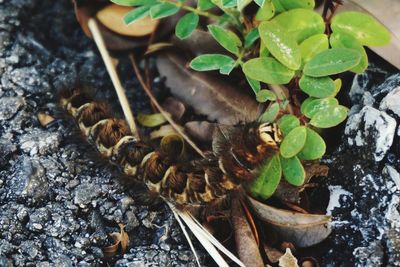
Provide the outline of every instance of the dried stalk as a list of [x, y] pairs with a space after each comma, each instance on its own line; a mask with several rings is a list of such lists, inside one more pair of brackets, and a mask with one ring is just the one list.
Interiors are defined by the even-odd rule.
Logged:
[[116, 70], [115, 66], [111, 57], [107, 49], [106, 48], [105, 43], [100, 31], [97, 23], [95, 19], [90, 18], [88, 22], [88, 26], [92, 34], [94, 40], [99, 50], [108, 72], [110, 76], [116, 92], [124, 114], [126, 120], [128, 124], [133, 135], [139, 140], [140, 140], [139, 132], [135, 122], [133, 114], [130, 108], [128, 100], [126, 96], [125, 91], [120, 80]]
[[150, 99], [151, 101], [158, 110], [165, 118], [171, 125], [178, 134], [182, 136], [187, 143], [200, 155], [204, 158], [205, 156], [201, 149], [191, 140], [177, 124], [160, 105], [155, 97], [151, 91], [147, 86], [141, 74], [134, 55], [131, 53], [129, 57], [133, 66], [135, 73], [138, 79], [144, 90]]

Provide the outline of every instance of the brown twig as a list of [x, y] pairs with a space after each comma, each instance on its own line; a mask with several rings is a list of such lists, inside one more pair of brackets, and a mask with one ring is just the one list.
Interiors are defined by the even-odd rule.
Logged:
[[181, 135], [188, 144], [200, 155], [204, 158], [205, 158], [205, 156], [201, 149], [187, 136], [179, 126], [168, 114], [161, 106], [158, 102], [158, 101], [153, 94], [146, 84], [140, 71], [134, 55], [134, 54], [130, 53], [129, 57], [133, 66], [135, 73], [138, 79], [144, 90], [152, 102], [158, 110], [165, 118], [171, 125], [177, 133]]

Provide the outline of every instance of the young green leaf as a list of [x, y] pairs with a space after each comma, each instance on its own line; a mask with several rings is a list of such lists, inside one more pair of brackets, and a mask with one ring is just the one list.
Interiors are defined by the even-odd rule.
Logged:
[[338, 33], [344, 32], [354, 37], [359, 41], [361, 45], [372, 46], [380, 46], [385, 45], [389, 43], [391, 39], [391, 35], [389, 31], [380, 23], [376, 19], [369, 15], [363, 13], [357, 12], [344, 12], [334, 16], [331, 26], [333, 32]]
[[278, 23], [270, 21], [263, 21], [259, 26], [259, 31], [260, 37], [263, 43], [268, 49], [273, 56], [284, 65], [292, 70], [296, 70], [300, 68], [301, 64], [301, 55], [299, 47], [295, 40], [286, 32], [284, 28], [279, 25]]
[[277, 122], [280, 129], [284, 136], [288, 135], [293, 129], [299, 126], [300, 126], [300, 122], [298, 118], [295, 116], [291, 114], [287, 114], [283, 116]]
[[233, 60], [229, 62], [221, 67], [219, 73], [225, 75], [229, 75], [234, 68], [235, 68], [236, 64], [237, 63]]
[[307, 107], [311, 102], [312, 101], [316, 99], [316, 98], [313, 97], [309, 97], [303, 101], [301, 105], [301, 109], [300, 109], [302, 114], [305, 114]]
[[309, 98], [310, 100], [309, 101], [305, 100], [301, 106], [301, 112], [307, 117], [311, 119], [312, 118], [321, 111], [322, 111], [330, 107], [335, 107], [339, 105], [338, 101], [336, 98], [330, 97], [329, 98], [317, 99]]
[[198, 4], [197, 7], [201, 10], [205, 11], [214, 7], [215, 5], [211, 2], [213, 1], [207, 0], [198, 0]]
[[331, 34], [330, 39], [331, 46], [335, 48], [337, 47], [342, 48], [349, 48], [357, 50], [360, 53], [361, 57], [359, 64], [350, 70], [356, 73], [361, 73], [365, 71], [367, 69], [368, 65], [368, 57], [366, 52], [363, 46], [361, 46], [357, 39], [354, 37], [348, 34], [341, 32], [339, 33], [335, 33]]
[[265, 1], [263, 6], [260, 8], [259, 9], [256, 14], [255, 19], [259, 21], [262, 21], [271, 19], [275, 14], [275, 8], [272, 2], [270, 1]]
[[286, 67], [273, 58], [264, 57], [262, 58], [258, 58], [252, 59], [243, 64], [243, 71], [245, 75], [255, 80], [270, 84], [285, 84], [289, 82], [293, 77], [295, 73], [294, 71]]
[[287, 10], [300, 8], [309, 9], [313, 10], [315, 6], [315, 0], [280, 0], [280, 2], [285, 9], [287, 9]]
[[138, 122], [143, 126], [148, 127], [154, 127], [159, 126], [163, 124], [167, 121], [164, 116], [160, 113], [151, 114], [147, 114], [139, 113], [137, 117]]
[[338, 78], [334, 80], [335, 87], [335, 91], [334, 92], [330, 97], [335, 97], [338, 93], [340, 90], [342, 86], [342, 80], [339, 78]]
[[197, 14], [193, 13], [189, 13], [180, 18], [180, 19], [177, 24], [175, 29], [175, 33], [178, 38], [183, 39], [188, 38], [196, 28], [198, 24], [199, 20], [199, 16]]
[[307, 133], [306, 128], [305, 126], [300, 126], [295, 128], [291, 131], [289, 133], [283, 140], [280, 147], [280, 152], [283, 158], [289, 158], [293, 157], [299, 153], [303, 148], [305, 144], [306, 140]]
[[215, 25], [209, 25], [208, 28], [210, 32], [216, 41], [223, 47], [230, 52], [236, 55], [239, 51], [238, 47], [242, 45], [241, 41], [237, 35], [231, 31], [225, 29], [219, 26]]
[[321, 16], [317, 13], [311, 10], [305, 9], [294, 9], [287, 11], [280, 14], [271, 20], [276, 22], [286, 29], [290, 37], [295, 39], [299, 43], [312, 36], [318, 34], [324, 33], [325, 29], [325, 24]]
[[269, 51], [268, 50], [265, 46], [263, 42], [260, 42], [259, 55], [259, 57], [269, 57], [271, 56]]
[[145, 6], [143, 5], [149, 6], [153, 5], [157, 3], [157, 0], [111, 0], [111, 2], [112, 2], [119, 5], [126, 6]]
[[276, 100], [276, 96], [272, 91], [265, 89], [261, 90], [256, 94], [256, 99], [258, 102], [263, 103], [269, 100], [270, 101], [274, 101]]
[[191, 61], [190, 66], [193, 69], [197, 71], [205, 71], [216, 70], [225, 69], [230, 66], [236, 62], [230, 57], [225, 55], [217, 54], [204, 54], [195, 58]]
[[313, 130], [309, 128], [307, 128], [307, 135], [306, 142], [303, 148], [298, 155], [299, 158], [305, 160], [315, 160], [320, 158], [325, 154], [326, 150], [326, 145], [323, 139], [318, 133]]
[[268, 159], [267, 162], [260, 168], [258, 177], [253, 182], [250, 187], [250, 191], [253, 195], [264, 198], [268, 198], [272, 196], [279, 184], [282, 175], [282, 171], [279, 154], [277, 154]]
[[260, 82], [251, 78], [247, 76], [246, 75], [246, 79], [248, 83], [252, 89], [255, 94], [256, 94], [261, 90], [261, 86]]
[[256, 41], [259, 39], [259, 35], [258, 28], [253, 28], [245, 37], [245, 43], [244, 47], [246, 48], [250, 48], [254, 43]]
[[289, 158], [280, 157], [281, 164], [283, 175], [286, 180], [286, 181], [295, 186], [301, 186], [304, 182], [306, 174], [302, 164], [298, 157], [294, 156], [295, 157]]
[[158, 19], [174, 15], [175, 14], [180, 10], [180, 8], [173, 4], [167, 3], [163, 3], [151, 7], [150, 12], [150, 14], [151, 18], [156, 19]]
[[313, 77], [320, 77], [327, 76], [340, 73], [349, 70], [354, 67], [360, 62], [361, 56], [357, 50], [345, 48], [333, 48], [323, 51], [310, 60], [304, 67], [303, 72], [307, 75]]
[[310, 122], [310, 124], [316, 127], [321, 128], [328, 128], [333, 127], [339, 124], [345, 120], [347, 116], [348, 110], [349, 109], [345, 107], [340, 105], [338, 106], [331, 106], [322, 110], [313, 116]]
[[299, 85], [302, 91], [306, 93], [310, 96], [320, 98], [324, 98], [329, 96], [333, 94], [335, 90], [335, 86], [334, 82], [331, 78], [327, 77], [316, 78], [303, 75], [299, 81]]
[[130, 24], [135, 22], [149, 15], [150, 7], [151, 6], [140, 6], [142, 7], [138, 7], [130, 11], [125, 15], [123, 19], [125, 24]]
[[274, 4], [275, 12], [276, 13], [281, 13], [285, 11], [286, 11], [286, 10], [281, 3], [280, 0], [272, 0], [273, 6]]
[[260, 117], [259, 120], [261, 123], [266, 123], [273, 122], [276, 118], [278, 116], [279, 110], [279, 104], [275, 102], [270, 106], [268, 108]]
[[310, 60], [316, 55], [321, 52], [328, 49], [329, 45], [328, 36], [324, 34], [317, 34], [310, 37], [305, 40], [300, 44], [300, 48], [302, 59], [304, 64], [308, 62]]

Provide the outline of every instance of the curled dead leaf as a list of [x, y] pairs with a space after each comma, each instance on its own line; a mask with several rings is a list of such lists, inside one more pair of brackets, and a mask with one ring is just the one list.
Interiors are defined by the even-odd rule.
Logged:
[[110, 4], [97, 12], [96, 17], [102, 24], [112, 31], [125, 36], [136, 37], [141, 37], [149, 35], [155, 31], [159, 23], [159, 20], [154, 20], [147, 16], [135, 22], [128, 25], [125, 23], [123, 19], [128, 12], [134, 9], [133, 7], [122, 6], [114, 4]]
[[171, 158], [176, 159], [181, 159], [184, 157], [185, 153], [185, 143], [183, 139], [180, 135], [176, 134], [171, 134], [162, 138], [160, 144], [160, 150]]
[[308, 247], [319, 243], [326, 239], [331, 232], [331, 216], [314, 214], [307, 214], [291, 211], [276, 208], [260, 202], [249, 196], [248, 195], [249, 202], [253, 208], [254, 211], [259, 218], [268, 225], [270, 229], [276, 232], [279, 236], [281, 240], [293, 243], [297, 247]]
[[39, 123], [44, 127], [45, 127], [51, 123], [54, 122], [55, 118], [50, 115], [45, 112], [39, 112], [37, 116], [38, 118]]
[[112, 240], [113, 240], [113, 244], [109, 246], [103, 248], [103, 252], [106, 258], [107, 257], [112, 257], [116, 255], [118, 251], [119, 248], [121, 248], [121, 253], [124, 254], [128, 246], [129, 242], [129, 238], [128, 234], [124, 231], [125, 225], [121, 224], [119, 224], [120, 229], [120, 233], [114, 232], [110, 234], [109, 235]]
[[232, 212], [231, 214], [235, 237], [237, 252], [241, 261], [247, 266], [254, 267], [256, 266], [263, 267], [264, 265], [257, 243], [252, 232], [251, 227], [248, 222], [243, 211], [239, 198], [232, 198], [231, 204]]
[[253, 121], [257, 118], [258, 112], [258, 105], [256, 101], [248, 95], [241, 92], [237, 88], [215, 76], [211, 73], [199, 72], [193, 71], [187, 67], [187, 62], [183, 57], [171, 52], [167, 52], [160, 54], [157, 58], [157, 66], [161, 76], [166, 77], [166, 84], [174, 95], [195, 109], [195, 111], [201, 114], [207, 115], [210, 121], [216, 120], [221, 123], [226, 124], [235, 124], [239, 122], [246, 122]]

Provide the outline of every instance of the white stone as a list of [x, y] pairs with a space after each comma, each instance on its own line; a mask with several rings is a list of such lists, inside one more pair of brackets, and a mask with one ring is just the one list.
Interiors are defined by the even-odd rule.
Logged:
[[382, 100], [379, 108], [382, 110], [389, 110], [395, 114], [400, 117], [400, 86], [397, 87], [386, 95]]
[[397, 188], [397, 190], [400, 190], [400, 175], [398, 171], [396, 169], [389, 165], [386, 165], [383, 171], [384, 172], [389, 175], [395, 184]]
[[[381, 111], [369, 106], [365, 106], [360, 112], [349, 117], [346, 125], [345, 134], [348, 135], [348, 143], [352, 146], [373, 146], [373, 154], [375, 161], [381, 161], [385, 156], [392, 145], [397, 125], [396, 120], [383, 111]], [[367, 142], [371, 142], [373, 139], [374, 144]]]

